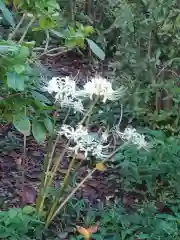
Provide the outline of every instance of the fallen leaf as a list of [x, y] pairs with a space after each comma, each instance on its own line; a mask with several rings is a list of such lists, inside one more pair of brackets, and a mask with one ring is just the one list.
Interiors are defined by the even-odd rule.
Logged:
[[23, 204], [24, 203], [29, 204], [33, 204], [35, 203], [36, 195], [36, 190], [31, 186], [24, 186], [23, 190], [21, 194]]
[[86, 240], [90, 240], [91, 234], [88, 230], [88, 229], [85, 228], [80, 226], [76, 226], [76, 228], [79, 234], [80, 233]]
[[105, 165], [103, 165], [105, 164], [101, 162], [96, 164], [96, 169], [100, 171], [105, 171], [106, 169]]
[[76, 157], [77, 160], [85, 160], [85, 154], [80, 152], [80, 153], [77, 154]]
[[91, 234], [96, 233], [98, 230], [99, 226], [99, 222], [97, 222], [96, 225], [92, 226], [88, 228], [85, 228], [80, 226], [76, 226], [76, 228], [79, 234], [80, 233], [85, 239], [86, 240], [90, 240], [91, 236]]
[[21, 166], [22, 162], [22, 158], [20, 157], [18, 158], [16, 158], [15, 161], [17, 165], [17, 166]]

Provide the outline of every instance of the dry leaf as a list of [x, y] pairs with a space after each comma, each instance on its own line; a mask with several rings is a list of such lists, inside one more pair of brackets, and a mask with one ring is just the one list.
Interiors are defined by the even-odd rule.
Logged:
[[76, 226], [76, 228], [79, 234], [80, 233], [85, 239], [86, 240], [90, 240], [91, 236], [91, 234], [96, 233], [98, 231], [99, 223], [98, 221], [96, 224], [97, 225], [92, 226], [88, 228], [85, 228], [80, 226]]
[[101, 162], [96, 164], [96, 169], [100, 171], [105, 171], [106, 169], [105, 165], [103, 165], [105, 164]]
[[15, 161], [18, 166], [21, 166], [22, 162], [22, 158], [20, 157], [18, 158], [16, 158]]
[[76, 228], [79, 234], [80, 233], [86, 240], [90, 240], [91, 234], [88, 230], [89, 229], [84, 228], [80, 226], [76, 226]]
[[24, 186], [23, 190], [21, 194], [23, 204], [24, 203], [29, 204], [33, 204], [35, 203], [36, 195], [36, 190], [31, 186]]
[[80, 153], [77, 154], [76, 157], [77, 160], [85, 160], [85, 154], [80, 152]]

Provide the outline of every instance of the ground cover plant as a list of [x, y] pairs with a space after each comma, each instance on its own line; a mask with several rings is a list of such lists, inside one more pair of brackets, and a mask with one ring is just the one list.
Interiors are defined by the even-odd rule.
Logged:
[[179, 184], [179, 157], [180, 153], [179, 142], [179, 57], [179, 1], [154, 0], [130, 1], [61, 0], [19, 1], [0, 0], [0, 25], [1, 29], [0, 50], [0, 81], [1, 85], [0, 106], [0, 239], [7, 239], [107, 239], [130, 240], [139, 239], [154, 240], [159, 239], [178, 240], [180, 235]]

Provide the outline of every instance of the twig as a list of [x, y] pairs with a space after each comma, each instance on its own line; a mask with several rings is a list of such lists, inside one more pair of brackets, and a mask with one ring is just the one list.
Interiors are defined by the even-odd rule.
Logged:
[[27, 27], [19, 41], [20, 45], [24, 40], [24, 39], [27, 34], [29, 29], [32, 25], [34, 22], [36, 18], [37, 17], [33, 17], [27, 26]]
[[16, 26], [13, 32], [9, 34], [8, 40], [12, 40], [14, 36], [15, 36], [17, 31], [18, 31], [24, 20], [27, 15], [27, 12], [25, 12], [21, 18], [19, 22]]
[[[63, 54], [68, 51], [73, 50], [71, 49], [67, 49], [63, 47], [56, 47], [58, 48], [54, 48], [42, 53], [41, 55], [40, 53], [40, 57], [44, 56], [45, 55], [54, 57], [52, 56], [54, 56], [58, 54], [58, 55]], [[54, 54], [50, 54], [53, 52], [58, 51], [61, 50], [63, 51]]]

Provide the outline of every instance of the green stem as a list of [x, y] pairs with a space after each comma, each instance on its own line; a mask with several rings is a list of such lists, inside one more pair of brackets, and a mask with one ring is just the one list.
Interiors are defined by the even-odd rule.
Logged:
[[[49, 141], [48, 144], [48, 148], [50, 153], [46, 156], [44, 165], [45, 167], [43, 173], [42, 179], [41, 182], [40, 191], [37, 199], [36, 208], [39, 216], [43, 208], [45, 199], [47, 195], [47, 189], [49, 185], [52, 181], [49, 176], [50, 176], [49, 173], [51, 173], [50, 169], [52, 162], [56, 147], [60, 139], [60, 135], [57, 135], [56, 139], [54, 144], [52, 144], [52, 137]], [[69, 115], [70, 111], [70, 109], [68, 109], [66, 116], [63, 122], [64, 125]], [[58, 166], [61, 160], [61, 155], [58, 162]], [[56, 167], [55, 171], [57, 169]], [[56, 164], [57, 166], [57, 163]], [[52, 176], [51, 177], [52, 179]]]
[[70, 174], [73, 167], [76, 159], [76, 157], [75, 153], [69, 165], [68, 170], [65, 177], [64, 176], [64, 180], [59, 192], [58, 195], [54, 201], [52, 207], [50, 209], [46, 222], [46, 227], [48, 227], [51, 221], [51, 219], [53, 215], [58, 203], [59, 203], [59, 198], [60, 200], [69, 183]]
[[46, 52], [48, 48], [50, 39], [49, 30], [47, 30], [45, 31], [46, 35], [46, 44], [44, 50], [44, 52]]
[[99, 96], [96, 96], [95, 100], [93, 101], [89, 109], [86, 113], [83, 118], [80, 122], [79, 124], [82, 125], [85, 121], [88, 116], [88, 120], [90, 118], [92, 111], [97, 102], [98, 102]]
[[[45, 176], [43, 183], [41, 187], [40, 193], [37, 200], [38, 204], [38, 213], [40, 214], [43, 209], [45, 198], [46, 200], [47, 194], [47, 190], [48, 188], [51, 184], [54, 176], [58, 168], [60, 163], [64, 156], [66, 150], [63, 150], [62, 154], [60, 156], [53, 167], [53, 169], [49, 171], [45, 170], [45, 174], [44, 178]], [[50, 164], [52, 160], [52, 159], [50, 156], [51, 161], [48, 162], [48, 168], [49, 169], [51, 164]], [[54, 149], [54, 146], [53, 147]]]

